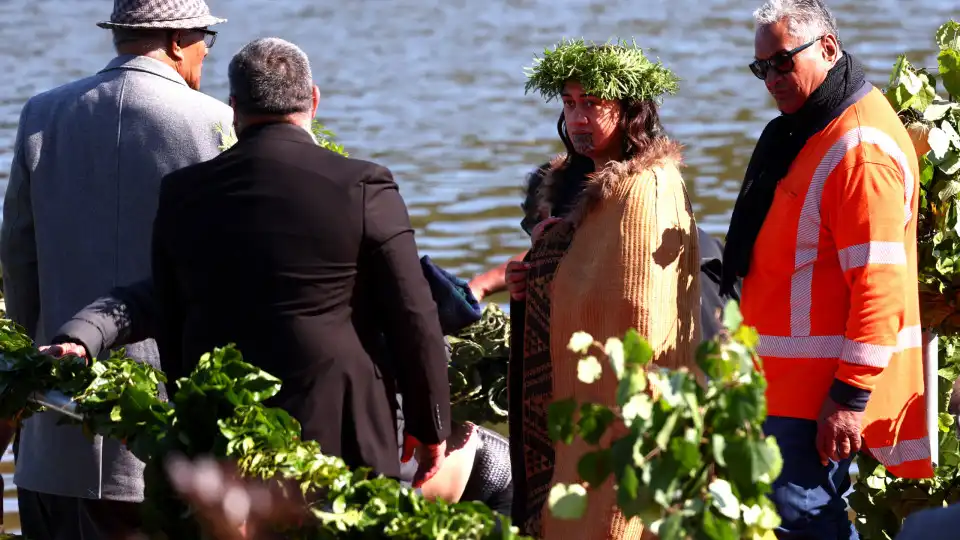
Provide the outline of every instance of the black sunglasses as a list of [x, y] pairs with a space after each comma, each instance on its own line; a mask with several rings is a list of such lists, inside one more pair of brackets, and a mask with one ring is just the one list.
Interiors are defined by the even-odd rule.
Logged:
[[204, 41], [207, 49], [211, 49], [214, 45], [216, 41], [217, 33], [218, 32], [206, 29], [198, 29], [197, 31], [204, 34]]
[[[217, 32], [204, 28], [198, 28], [196, 29], [184, 30], [181, 32], [196, 32], [204, 34], [203, 40], [207, 49], [211, 49], [216, 42]], [[182, 39], [177, 41], [178, 45], [182, 46]]]
[[820, 36], [811, 41], [797, 47], [789, 51], [785, 51], [778, 53], [767, 59], [761, 60], [756, 60], [749, 65], [750, 70], [758, 79], [765, 80], [770, 69], [772, 69], [781, 74], [787, 74], [794, 70], [795, 65], [793, 60], [796, 55], [808, 48], [826, 36]]

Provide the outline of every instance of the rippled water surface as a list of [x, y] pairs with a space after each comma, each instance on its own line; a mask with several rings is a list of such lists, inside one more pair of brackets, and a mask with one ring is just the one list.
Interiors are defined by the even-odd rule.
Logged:
[[[375, 160], [393, 169], [410, 208], [422, 252], [466, 278], [526, 248], [528, 238], [518, 229], [520, 191], [525, 173], [560, 150], [554, 127], [560, 107], [523, 94], [523, 69], [536, 53], [562, 37], [584, 37], [598, 41], [632, 36], [682, 77], [680, 95], [667, 99], [661, 111], [669, 133], [687, 145], [685, 174], [701, 227], [722, 235], [754, 141], [775, 110], [762, 85], [744, 66], [752, 60], [752, 10], [760, 0], [440, 0], [360, 0], [346, 3], [329, 0], [208, 0], [216, 14], [228, 18], [205, 65], [202, 91], [225, 100], [227, 61], [236, 50], [255, 37], [278, 36], [296, 42], [309, 54], [323, 98], [318, 116], [334, 131], [353, 156]], [[109, 33], [94, 26], [112, 10], [110, 0], [0, 0], [0, 74], [0, 183], [5, 185], [20, 108], [31, 95], [99, 70], [113, 57]], [[920, 65], [933, 65], [932, 35], [938, 24], [960, 11], [959, 0], [831, 0], [847, 49], [867, 64], [869, 80], [882, 87], [898, 52], [905, 52]], [[8, 531], [17, 529], [9, 453], [1, 468], [8, 487], [3, 502]]]

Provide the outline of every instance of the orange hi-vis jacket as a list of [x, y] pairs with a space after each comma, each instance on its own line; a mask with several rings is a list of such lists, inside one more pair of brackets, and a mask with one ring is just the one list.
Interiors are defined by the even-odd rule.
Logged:
[[884, 96], [874, 88], [807, 141], [776, 190], [774, 200], [754, 246], [749, 271], [742, 285], [742, 311], [746, 323], [756, 328], [761, 337], [757, 348], [768, 383], [768, 415], [816, 420], [827, 396], [839, 402], [867, 402], [862, 432], [867, 450], [895, 475], [907, 478], [927, 478], [933, 475], [926, 424], [917, 274], [917, 215], [919, 195], [919, 171], [912, 140]]

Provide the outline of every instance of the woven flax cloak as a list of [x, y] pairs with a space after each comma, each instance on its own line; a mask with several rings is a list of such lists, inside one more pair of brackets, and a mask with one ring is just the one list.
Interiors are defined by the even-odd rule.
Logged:
[[[555, 226], [531, 252], [530, 261], [537, 270], [528, 282], [523, 373], [523, 438], [527, 496], [535, 499], [531, 511], [554, 483], [580, 482], [576, 468], [579, 457], [592, 449], [579, 439], [569, 446], [561, 444], [544, 449], [546, 408], [552, 401], [573, 397], [580, 401], [615, 405], [616, 378], [608, 368], [600, 381], [587, 386], [576, 378], [578, 356], [566, 349], [572, 333], [585, 330], [601, 342], [608, 337], [622, 337], [627, 330], [635, 327], [654, 349], [654, 363], [667, 368], [693, 367], [694, 350], [699, 342], [699, 258], [696, 227], [690, 203], [679, 171], [680, 145], [661, 138], [641, 155], [625, 162], [613, 162], [590, 179], [579, 202], [566, 219], [574, 227]], [[581, 540], [641, 538], [643, 527], [638, 520], [627, 521], [616, 510], [613, 480], [591, 490], [586, 516], [579, 521], [555, 521], [544, 504], [541, 515], [528, 515], [525, 531], [550, 540], [572, 539]], [[553, 175], [548, 173], [542, 186], [541, 203], [548, 212]], [[548, 260], [550, 264], [538, 265], [538, 259]]]

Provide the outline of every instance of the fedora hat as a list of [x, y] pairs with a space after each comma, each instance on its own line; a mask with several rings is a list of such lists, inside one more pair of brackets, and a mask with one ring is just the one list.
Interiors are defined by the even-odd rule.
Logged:
[[209, 8], [204, 0], [115, 0], [110, 20], [97, 23], [99, 27], [108, 29], [119, 28], [174, 29], [194, 29], [207, 27], [216, 24], [226, 22], [226, 20], [212, 16]]

